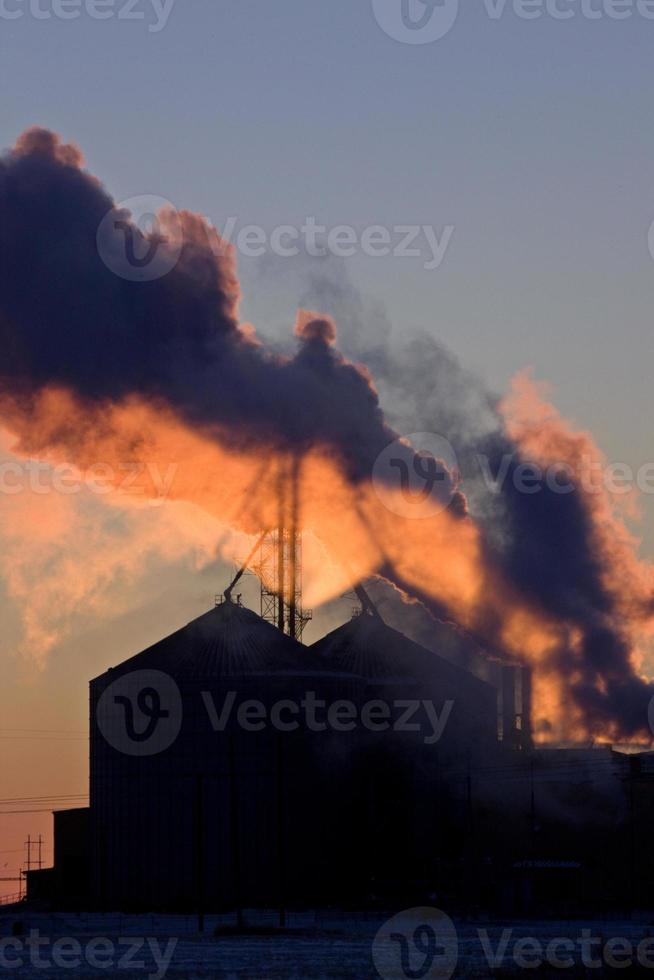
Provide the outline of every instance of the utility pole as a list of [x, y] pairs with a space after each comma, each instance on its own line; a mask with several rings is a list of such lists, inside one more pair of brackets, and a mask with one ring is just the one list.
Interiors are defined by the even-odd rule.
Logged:
[[204, 776], [198, 773], [196, 785], [196, 845], [197, 879], [198, 923], [198, 931], [203, 934], [205, 921], [205, 867], [204, 844], [205, 831], [204, 822]]
[[529, 878], [530, 882], [530, 887], [529, 906], [533, 909], [535, 902], [535, 891], [536, 875], [535, 871], [536, 853], [536, 818], [535, 795], [534, 770], [534, 760], [532, 755], [530, 762], [530, 840], [531, 861], [530, 874]]
[[466, 888], [466, 912], [470, 916], [471, 906], [471, 900], [467, 897], [472, 895], [473, 891], [472, 887], [473, 869], [475, 865], [476, 851], [474, 843], [473, 800], [472, 793], [472, 780], [470, 751], [467, 752], [466, 791], [467, 815], [468, 840], [466, 865], [467, 869], [465, 890]]
[[0, 882], [19, 882], [19, 900], [22, 900], [22, 889], [24, 872], [22, 868], [19, 868], [19, 877], [0, 877]]
[[636, 801], [635, 797], [636, 781], [640, 772], [640, 759], [633, 755], [629, 760], [628, 790], [629, 796], [628, 802], [629, 808], [629, 896], [630, 912], [632, 917], [637, 904], [636, 869]]
[[233, 895], [236, 907], [237, 927], [240, 932], [244, 927], [244, 918], [241, 900], [241, 876], [238, 790], [234, 738], [234, 733], [232, 732], [229, 739], [229, 776], [230, 790], [229, 794], [230, 806], [230, 836], [231, 840]]
[[285, 821], [284, 790], [284, 770], [283, 732], [277, 732], [277, 814], [278, 848], [279, 899], [279, 928], [285, 928], [287, 921], [286, 910], [285, 865], [286, 861], [285, 848]]

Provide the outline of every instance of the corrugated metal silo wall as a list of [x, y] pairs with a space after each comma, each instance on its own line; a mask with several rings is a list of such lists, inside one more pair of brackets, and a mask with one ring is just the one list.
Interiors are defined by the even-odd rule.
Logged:
[[470, 804], [471, 782], [497, 755], [497, 709], [496, 690], [437, 658], [406, 651], [411, 670], [403, 677], [370, 677], [361, 692], [362, 702], [394, 703], [396, 720], [407, 709], [405, 724], [390, 732], [360, 731], [357, 752], [359, 777], [367, 792], [368, 800], [362, 857], [372, 893], [379, 901], [422, 896], [437, 890], [457, 892], [466, 886], [462, 879], [465, 855], [470, 852]]
[[[343, 840], [343, 812], [358, 791], [351, 776], [354, 753], [346, 735], [308, 732], [279, 733], [268, 725], [260, 732], [244, 731], [232, 722], [222, 733], [213, 731], [205, 703], [209, 694], [219, 714], [227, 693], [236, 696], [232, 719], [240, 702], [255, 698], [269, 706], [281, 698], [302, 699], [310, 689], [332, 701], [342, 690], [338, 680], [320, 676], [267, 675], [223, 679], [219, 682], [179, 681], [183, 708], [182, 729], [172, 745], [160, 753], [141, 757], [128, 756], [110, 745], [96, 725], [96, 710], [101, 693], [117, 674], [113, 670], [91, 683], [91, 798], [93, 890], [98, 906], [109, 909], [196, 909], [203, 894], [207, 909], [231, 908], [240, 903], [250, 906], [273, 906], [282, 901], [307, 903], [326, 901], [341, 893], [350, 850]], [[350, 821], [354, 843], [357, 808], [353, 806]]]

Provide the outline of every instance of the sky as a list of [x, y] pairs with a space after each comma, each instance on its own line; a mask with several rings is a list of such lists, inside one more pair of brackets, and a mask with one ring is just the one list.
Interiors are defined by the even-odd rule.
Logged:
[[[0, 1], [0, 145], [7, 149], [28, 125], [46, 126], [82, 147], [87, 163], [118, 201], [151, 194], [206, 215], [219, 230], [233, 217], [238, 229], [255, 224], [269, 234], [280, 225], [299, 227], [309, 218], [326, 227], [429, 226], [448, 245], [437, 268], [424, 268], [432, 256], [421, 241], [421, 255], [409, 257], [355, 254], [329, 266], [360, 295], [373, 327], [390, 323], [395, 344], [420, 328], [438, 339], [493, 392], [504, 393], [513, 375], [527, 367], [552, 386], [552, 398], [564, 416], [591, 432], [609, 460], [639, 468], [653, 459], [651, 434], [654, 265], [647, 238], [654, 216], [654, 134], [650, 71], [654, 24], [635, 4], [621, 21], [608, 0], [563, 0], [548, 9], [573, 11], [572, 19], [523, 18], [509, 2], [495, 19], [481, 0], [466, 0], [449, 32], [431, 43], [403, 43], [396, 0], [175, 0], [164, 23], [159, 4], [138, 0], [128, 20], [125, 0], [107, 0], [105, 20], [95, 19], [83, 2], [74, 19], [61, 19], [52, 0]], [[168, 519], [163, 510], [125, 518], [115, 514], [115, 553], [98, 559], [93, 587], [83, 588], [69, 628], [37, 664], [28, 638], [45, 624], [39, 576], [29, 574], [43, 556], [23, 555], [0, 576], [2, 687], [0, 694], [0, 798], [5, 799], [83, 794], [86, 790], [87, 681], [207, 609], [224, 584], [224, 569], [212, 560], [211, 531], [196, 514], [194, 547], [172, 544], [167, 556], [147, 552], [148, 525]], [[287, 346], [299, 303], [320, 297], [315, 284], [324, 262], [241, 254], [242, 316], [275, 342]], [[0, 813], [0, 869], [15, 871], [26, 832], [52, 835], [48, 813], [6, 817]], [[49, 574], [63, 575], [62, 556], [77, 557], [70, 529], [83, 536], [108, 518], [92, 500], [84, 514], [63, 515]], [[654, 558], [654, 505], [651, 494], [642, 496], [641, 555]], [[0, 500], [0, 549], [10, 539], [21, 506]], [[146, 558], [125, 568], [120, 558], [127, 534], [142, 542]], [[310, 640], [349, 613], [350, 599], [311, 626]], [[39, 513], [45, 525], [57, 506], [48, 498]], [[19, 600], [11, 583], [17, 567], [22, 582]], [[57, 583], [45, 576], [49, 597]]]

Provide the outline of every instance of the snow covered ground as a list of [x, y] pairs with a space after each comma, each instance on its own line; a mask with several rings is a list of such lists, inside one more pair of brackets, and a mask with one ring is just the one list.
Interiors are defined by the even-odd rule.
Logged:
[[[641, 921], [454, 923], [454, 946], [440, 945], [430, 951], [414, 928], [421, 916], [408, 915], [405, 925], [393, 926], [394, 942], [376, 939], [386, 915], [290, 914], [286, 933], [273, 934], [274, 914], [248, 913], [248, 923], [260, 931], [245, 935], [213, 935], [216, 927], [234, 924], [230, 918], [207, 917], [204, 934], [199, 934], [195, 917], [173, 916], [75, 915], [20, 912], [0, 914], [0, 976], [57, 980], [118, 977], [122, 980], [214, 980], [316, 980], [336, 978], [363, 980], [380, 977], [375, 965], [381, 968], [383, 980], [412, 977], [416, 980], [456, 977], [597, 977], [627, 975], [654, 976], [654, 921]], [[407, 959], [402, 960], [398, 930], [407, 936]]]

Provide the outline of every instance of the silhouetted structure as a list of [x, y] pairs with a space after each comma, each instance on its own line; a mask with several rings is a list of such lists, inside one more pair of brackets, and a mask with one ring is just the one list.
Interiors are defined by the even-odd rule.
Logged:
[[90, 846], [89, 807], [54, 811], [54, 864], [53, 868], [31, 870], [26, 873], [27, 883], [27, 896], [29, 901], [71, 910], [89, 904], [91, 884], [90, 879]]
[[[286, 711], [281, 730], [262, 718], [252, 706], [245, 727], [240, 712], [248, 701], [259, 702], [268, 718], [274, 705], [290, 701], [298, 705], [313, 691], [333, 701], [337, 693], [333, 672], [314, 654], [243, 606], [227, 601], [160, 642], [91, 682], [91, 791], [94, 899], [102, 907], [196, 909], [198, 902], [216, 910], [248, 904], [273, 906], [288, 900], [325, 901], [337, 870], [332, 861], [334, 832], [331, 811], [347, 788], [349, 752], [339, 753], [338, 739], [296, 724]], [[110, 743], [97, 726], [97, 706], [105, 688], [135, 671], [162, 671], [176, 682], [181, 698], [181, 728], [173, 744], [151, 756], [127, 755]], [[230, 700], [233, 708], [221, 731], [211, 729]]]
[[340, 673], [357, 678], [360, 706], [377, 703], [395, 705], [393, 730], [383, 733], [360, 726], [354, 752], [358, 786], [365, 790], [365, 806], [359, 809], [362, 836], [350, 867], [350, 880], [359, 876], [359, 894], [367, 900], [390, 900], [401, 897], [427, 898], [443, 886], [456, 891], [464, 887], [466, 843], [462, 836], [468, 826], [467, 800], [458, 798], [456, 783], [449, 778], [453, 770], [469, 771], [494, 754], [497, 743], [497, 693], [492, 686], [427, 650], [384, 623], [370, 602], [361, 613], [314, 644], [311, 649]]
[[[492, 686], [419, 645], [384, 623], [380, 616], [370, 612], [363, 612], [312, 645], [310, 649], [333, 668], [358, 679], [361, 696], [367, 701], [380, 697], [386, 700], [415, 699], [433, 704], [439, 716], [444, 709], [447, 713], [447, 720], [438, 742], [440, 754], [465, 758], [482, 753], [497, 740], [497, 693]], [[411, 723], [420, 725], [421, 740], [429, 736], [431, 722], [422, 709], [411, 719]]]
[[[223, 603], [158, 643], [91, 681], [91, 808], [55, 815], [55, 868], [29, 874], [29, 897], [61, 907], [88, 905], [109, 910], [220, 911], [256, 907], [433, 903], [452, 911], [570, 915], [648, 905], [654, 862], [649, 826], [654, 803], [654, 755], [627, 756], [607, 748], [532, 748], [530, 722], [531, 674], [520, 666], [497, 666], [497, 689], [385, 625], [372, 603], [364, 602], [361, 613], [308, 648], [229, 597]], [[146, 747], [151, 720], [173, 727], [169, 738]], [[157, 702], [157, 688], [162, 676], [177, 694]], [[134, 738], [124, 743], [128, 721]], [[115, 710], [107, 725], [106, 704]]]

